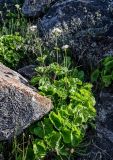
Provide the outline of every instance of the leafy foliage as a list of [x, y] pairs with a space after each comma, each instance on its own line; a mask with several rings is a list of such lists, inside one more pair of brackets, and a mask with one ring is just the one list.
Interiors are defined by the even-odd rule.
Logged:
[[3, 35], [0, 39], [0, 62], [4, 63], [5, 64], [8, 66], [13, 68], [16, 67], [19, 62], [23, 56], [23, 49], [22, 51], [24, 41], [22, 37], [18, 35]]
[[113, 56], [109, 56], [105, 58], [101, 61], [100, 67], [95, 70], [94, 71], [91, 76], [92, 83], [93, 82], [97, 82], [98, 79], [101, 83], [102, 85], [103, 86], [108, 87], [110, 84], [111, 86], [111, 84], [113, 80]]
[[37, 76], [32, 79], [32, 84], [36, 85], [41, 93], [51, 98], [53, 102], [54, 106], [54, 108], [52, 112], [39, 122], [34, 125], [31, 129], [31, 133], [35, 136], [35, 138], [33, 142], [33, 150], [35, 155], [35, 159], [40, 159], [44, 158], [47, 154], [51, 153], [54, 154], [54, 158], [59, 159], [59, 158], [66, 159], [70, 156], [71, 157], [75, 156], [76, 154], [76, 150], [79, 146], [83, 139], [84, 138], [88, 123], [92, 123], [93, 118], [94, 119], [96, 112], [94, 107], [95, 103], [95, 100], [91, 92], [92, 85], [88, 83], [84, 83], [79, 79], [83, 79], [83, 72], [76, 69], [68, 69], [67, 67], [59, 65], [58, 63], [52, 63], [51, 65], [38, 67], [36, 68], [37, 74]]
[[[42, 56], [37, 59], [39, 62], [40, 66], [36, 68], [37, 76], [32, 79], [32, 83], [37, 87], [41, 94], [47, 96], [52, 99], [54, 107], [50, 114], [45, 117], [39, 122], [30, 127], [30, 131], [33, 135], [32, 139], [23, 137], [18, 140], [14, 140], [14, 145], [12, 151], [12, 156], [14, 156], [16, 160], [33, 160], [42, 159], [48, 155], [52, 155], [54, 159], [71, 159], [76, 156], [77, 150], [84, 138], [85, 134], [87, 128], [89, 123], [92, 124], [92, 120], [95, 118], [96, 112], [94, 107], [95, 101], [91, 91], [92, 85], [88, 83], [83, 83], [84, 76], [84, 72], [80, 71], [76, 68], [70, 69], [72, 62], [70, 64], [70, 56], [69, 58], [65, 48], [64, 52], [56, 46], [52, 51], [46, 50], [39, 38], [37, 36], [38, 31], [32, 31], [31, 29], [32, 27], [30, 22], [28, 25], [28, 21], [21, 13], [21, 9], [19, 5], [14, 5], [17, 9], [15, 14], [8, 9], [5, 21], [1, 16], [2, 22], [0, 29], [0, 62], [1, 62], [10, 67], [13, 68], [17, 67], [20, 61], [32, 61], [39, 55], [45, 54], [48, 56]], [[49, 63], [52, 61], [56, 61], [61, 62], [64, 55], [64, 61], [62, 65], [60, 65], [57, 63]], [[22, 59], [24, 55], [24, 53], [28, 53], [26, 55], [27, 58]], [[19, 31], [19, 35], [15, 34]], [[45, 60], [47, 60], [47, 67], [45, 61]], [[59, 54], [62, 52], [64, 54]], [[32, 146], [30, 145], [32, 141]]]
[[[11, 43], [7, 44], [1, 40], [0, 41], [0, 62], [4, 63], [5, 65], [14, 69], [17, 69], [30, 64], [34, 64], [38, 54], [39, 56], [40, 54], [42, 45], [38, 35], [38, 31], [36, 28], [34, 32], [33, 30], [33, 26], [35, 25], [32, 25], [30, 20], [26, 19], [26, 18], [22, 13], [22, 12], [21, 8], [22, 4], [15, 4], [16, 2], [17, 1], [13, 2], [15, 5], [12, 9], [6, 2], [2, 7], [0, 13], [0, 36], [1, 38], [0, 39], [6, 39]], [[5, 56], [8, 54], [8, 57]], [[14, 48], [11, 47], [14, 46]], [[6, 51], [9, 50], [11, 51]], [[5, 53], [8, 52], [7, 54]], [[15, 47], [14, 45], [15, 43]]]

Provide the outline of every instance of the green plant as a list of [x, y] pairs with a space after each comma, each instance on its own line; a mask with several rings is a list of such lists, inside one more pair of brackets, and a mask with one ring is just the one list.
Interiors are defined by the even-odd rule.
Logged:
[[25, 35], [27, 30], [27, 24], [28, 26], [27, 20], [22, 13], [21, 8], [22, 7], [18, 4], [15, 4], [15, 6], [13, 6], [13, 8], [6, 3], [5, 3], [3, 7], [3, 4], [1, 9], [0, 7], [0, 20], [1, 18], [0, 26], [0, 35], [4, 35], [15, 34], [15, 32], [19, 32], [20, 34]]
[[[50, 154], [54, 156], [54, 159], [69, 159], [77, 155], [77, 149], [80, 145], [85, 135], [85, 132], [89, 123], [91, 124], [95, 117], [96, 113], [94, 106], [95, 104], [95, 100], [93, 96], [91, 91], [92, 85], [88, 83], [82, 83], [83, 77], [83, 72], [76, 69], [70, 69], [57, 63], [52, 63], [51, 65], [38, 67], [36, 69], [38, 75], [31, 80], [32, 84], [36, 85], [41, 94], [49, 97], [53, 100], [54, 107], [53, 111], [39, 122], [38, 122], [33, 126], [31, 128], [31, 132], [35, 137], [33, 142], [33, 150], [35, 155], [35, 159], [42, 159], [46, 156]], [[37, 58], [43, 62], [46, 57], [42, 58]]]
[[21, 59], [24, 55], [23, 53], [23, 49], [24, 39], [19, 35], [2, 35], [4, 36], [0, 37], [0, 62], [4, 63], [5, 64], [10, 67], [15, 68], [18, 64]]
[[11, 159], [20, 160], [34, 160], [34, 156], [33, 151], [31, 148], [30, 142], [31, 138], [30, 135], [28, 135], [24, 133], [19, 137], [17, 138], [15, 135], [14, 138], [12, 140], [12, 145], [11, 145], [12, 147], [11, 152], [12, 152], [9, 157], [6, 157], [11, 160], [13, 160]]
[[97, 82], [98, 79], [99, 81], [104, 88], [104, 86], [107, 87], [112, 84], [113, 78], [113, 56], [109, 56], [105, 58], [101, 61], [101, 62], [99, 67], [95, 70], [94, 71], [91, 75], [91, 81], [93, 82]]
[[[16, 160], [35, 160], [42, 159], [47, 156], [52, 155], [54, 159], [71, 159], [76, 156], [78, 148], [80, 148], [80, 145], [84, 139], [85, 134], [88, 124], [92, 124], [92, 120], [95, 118], [96, 112], [94, 107], [95, 101], [91, 91], [92, 85], [88, 83], [83, 83], [84, 76], [84, 72], [80, 71], [76, 68], [70, 69], [72, 63], [70, 63], [70, 58], [67, 53], [69, 45], [65, 45], [62, 49], [58, 48], [57, 41], [57, 34], [56, 37], [56, 43], [55, 48], [51, 50], [51, 52], [41, 45], [42, 43], [39, 38], [37, 38], [38, 32], [33, 29], [34, 28], [28, 20], [22, 15], [20, 6], [16, 4], [16, 12], [11, 12], [8, 8], [5, 20], [2, 14], [3, 12], [0, 13], [1, 20], [0, 35], [0, 62], [1, 62], [10, 67], [13, 68], [17, 67], [20, 61], [26, 61], [25, 55], [27, 56], [27, 60], [30, 61], [31, 58], [33, 62], [35, 56], [41, 55], [38, 59], [40, 66], [36, 68], [37, 76], [32, 79], [32, 84], [37, 87], [41, 94], [47, 96], [51, 98], [53, 102], [54, 108], [47, 116], [40, 121], [30, 127], [30, 132], [33, 136], [33, 140], [23, 136], [23, 137], [19, 139], [14, 139], [12, 149], [12, 157]], [[53, 61], [61, 62], [64, 55], [64, 61], [61, 66], [57, 63], [51, 63], [50, 65], [46, 65]], [[44, 54], [48, 55], [50, 56], [42, 56]], [[45, 61], [47, 57], [47, 63]], [[32, 146], [30, 145], [32, 141]], [[19, 35], [16, 33], [19, 32]]]
[[[26, 65], [33, 64], [35, 61], [37, 56], [41, 54], [42, 51], [40, 50], [43, 50], [43, 53], [46, 52], [38, 35], [38, 30], [36, 25], [32, 25], [31, 21], [25, 17], [24, 16], [21, 11], [21, 7], [19, 4], [15, 4], [15, 5], [13, 8], [13, 9], [6, 4], [2, 7], [0, 13], [0, 20], [1, 18], [0, 27], [0, 35], [1, 39], [3, 37], [9, 39], [9, 36], [12, 37], [13, 41], [18, 41], [14, 39], [19, 32], [19, 35], [18, 35], [24, 42], [23, 46], [22, 44], [22, 49], [21, 51], [24, 52], [20, 55], [24, 55], [23, 59], [20, 59], [21, 61], [19, 64], [15, 62], [12, 61], [11, 63], [5, 61], [3, 62], [4, 57], [0, 55], [0, 61], [12, 68], [20, 68]], [[2, 52], [4, 52], [3, 49], [5, 45], [4, 43], [4, 46], [2, 44]], [[19, 51], [17, 46], [16, 48], [18, 49], [15, 51], [20, 53], [20, 50]], [[12, 41], [12, 39], [10, 45], [9, 43], [9, 48], [10, 48]], [[14, 50], [11, 51], [15, 52]], [[11, 55], [13, 55], [12, 52]], [[8, 49], [8, 44], [7, 47]], [[9, 62], [9, 57], [8, 60]]]

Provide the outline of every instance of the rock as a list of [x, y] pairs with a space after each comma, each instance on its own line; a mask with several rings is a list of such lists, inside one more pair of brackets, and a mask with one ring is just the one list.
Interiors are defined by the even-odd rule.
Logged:
[[51, 100], [38, 94], [38, 93], [29, 86], [27, 80], [25, 79], [20, 75], [16, 72], [6, 67], [0, 63], [0, 141], [3, 140], [10, 139], [12, 136], [20, 134], [23, 130], [24, 129], [28, 127], [33, 122], [38, 120], [50, 111], [51, 108], [52, 110], [52, 105]]
[[47, 14], [43, 17], [41, 21], [39, 22], [38, 27], [43, 40], [45, 41], [47, 46], [54, 46], [56, 42], [56, 38], [58, 46], [67, 45], [65, 44], [70, 45], [70, 46], [73, 50], [73, 52], [75, 59], [77, 58], [86, 64], [92, 65], [91, 64], [96, 66], [98, 62], [102, 59], [102, 57], [109, 53], [113, 52], [113, 36], [112, 38], [113, 32], [113, 20], [110, 7], [112, 6], [113, 0], [112, 2], [109, 0], [105, 1], [99, 0], [64, 0], [54, 4], [49, 10]]
[[18, 71], [21, 75], [29, 80], [31, 80], [31, 78], [37, 74], [35, 70], [36, 66], [37, 65], [28, 65], [30, 66], [26, 66], [24, 67], [19, 69]]
[[113, 160], [113, 93], [111, 93], [107, 90], [105, 91], [101, 91], [98, 102], [97, 107], [97, 111], [96, 128], [96, 135], [91, 146], [90, 146], [88, 151], [88, 155], [80, 159], [81, 160]]
[[45, 11], [50, 5], [54, 0], [25, 0], [25, 1], [22, 8], [23, 14], [24, 14], [28, 17], [38, 17], [42, 14], [46, 12]]
[[0, 3], [3, 3], [1, 4], [6, 3], [12, 3], [14, 1], [10, 0], [0, 0]]
[[10, 4], [10, 3], [13, 4], [18, 4], [24, 0], [15, 0], [17, 1], [11, 0], [0, 0], [0, 4], [5, 4], [3, 3]]

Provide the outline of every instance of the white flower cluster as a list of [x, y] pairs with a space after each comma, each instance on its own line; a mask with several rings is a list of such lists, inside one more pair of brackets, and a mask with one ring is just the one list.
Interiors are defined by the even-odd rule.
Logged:
[[54, 28], [52, 32], [55, 33], [62, 33], [62, 30], [58, 28]]
[[62, 31], [62, 30], [58, 28], [54, 28], [52, 31], [52, 35], [53, 33], [56, 37], [60, 35], [61, 35]]
[[30, 31], [34, 32], [37, 31], [37, 27], [38, 26], [34, 25], [29, 27]]
[[66, 45], [62, 46], [62, 49], [65, 50], [69, 48], [69, 45]]

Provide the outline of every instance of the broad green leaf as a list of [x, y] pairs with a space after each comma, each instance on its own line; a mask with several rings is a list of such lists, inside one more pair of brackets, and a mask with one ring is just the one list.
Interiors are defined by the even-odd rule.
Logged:
[[78, 76], [76, 77], [83, 81], [84, 79], [84, 72], [82, 71], [78, 71]]
[[34, 142], [33, 147], [34, 155], [35, 153], [36, 158], [41, 158], [45, 157], [46, 153], [46, 148], [47, 150], [46, 146], [43, 141], [37, 141], [39, 142]]
[[49, 116], [50, 120], [54, 126], [55, 128], [59, 130], [62, 126], [63, 121], [62, 117], [58, 114], [54, 113], [56, 112], [51, 112]]
[[58, 150], [60, 146], [61, 135], [60, 132], [53, 131], [52, 133], [51, 131], [51, 134], [45, 137], [49, 146], [50, 146], [50, 148], [55, 150], [56, 148]]
[[66, 128], [62, 128], [61, 132], [63, 139], [64, 143], [71, 143], [71, 130], [70, 130]]
[[92, 82], [96, 82], [98, 78], [100, 73], [99, 69], [96, 69], [91, 75], [91, 80]]
[[103, 75], [102, 80], [106, 87], [108, 87], [111, 83], [112, 79], [111, 75], [107, 75], [105, 76], [104, 77]]
[[39, 127], [35, 127], [33, 131], [33, 135], [34, 134], [39, 137], [42, 138], [44, 137], [44, 131], [42, 127], [38, 126]]
[[104, 64], [104, 65], [107, 69], [108, 67], [110, 71], [111, 68], [113, 68], [113, 58], [112, 60], [105, 63]]
[[83, 136], [85, 135], [81, 134], [77, 134], [77, 132], [72, 132], [71, 137], [71, 143], [73, 147], [75, 147], [79, 145], [83, 139]]
[[103, 64], [107, 64], [106, 63], [113, 60], [113, 57], [112, 56], [108, 56], [104, 58], [103, 63]]
[[53, 126], [50, 120], [51, 119], [45, 118], [44, 121], [44, 129], [45, 135], [50, 135], [51, 134], [53, 130]]
[[39, 83], [40, 77], [36, 76], [38, 77], [33, 77], [31, 80], [31, 84], [33, 85], [37, 85]]

